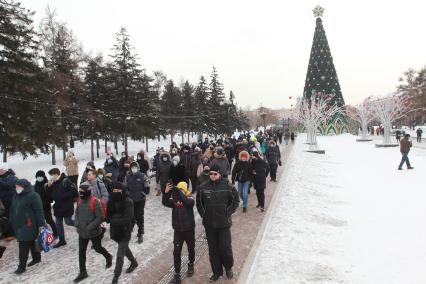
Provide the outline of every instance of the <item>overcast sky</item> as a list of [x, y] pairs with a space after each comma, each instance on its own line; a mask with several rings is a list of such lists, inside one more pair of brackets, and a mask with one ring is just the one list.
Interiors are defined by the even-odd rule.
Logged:
[[123, 26], [127, 28], [131, 37], [131, 42], [139, 56], [141, 65], [150, 73], [154, 70], [161, 70], [177, 82], [185, 78], [195, 85], [201, 75], [209, 77], [213, 65], [217, 68], [227, 95], [232, 89], [240, 106], [256, 107], [260, 105], [276, 108], [291, 106], [290, 97], [302, 96], [315, 25], [312, 9], [318, 4], [325, 8], [323, 22], [346, 104], [358, 103], [370, 95], [381, 95], [394, 91], [401, 73], [410, 67], [418, 69], [426, 64], [426, 49], [425, 22], [426, 0], [282, 0], [272, 1], [224, 0], [207, 1], [203, 0], [132, 0], [109, 1], [100, 0], [20, 0], [24, 6], [36, 12], [34, 19], [37, 25], [44, 14], [47, 4], [55, 8], [59, 18], [67, 23], [87, 51], [95, 54], [99, 52], [108, 55], [114, 42], [114, 34]]

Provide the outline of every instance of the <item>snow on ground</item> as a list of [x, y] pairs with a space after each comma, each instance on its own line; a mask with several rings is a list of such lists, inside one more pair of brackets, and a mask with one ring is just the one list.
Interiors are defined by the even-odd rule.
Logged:
[[423, 225], [426, 214], [426, 192], [423, 186], [426, 167], [426, 149], [413, 148], [409, 156], [415, 169], [399, 171], [397, 169], [401, 156], [398, 148], [374, 148], [374, 142], [355, 142], [356, 137], [349, 135], [318, 138], [320, 148], [325, 149], [327, 154], [321, 155], [304, 152], [306, 146], [301, 135], [293, 149], [285, 176], [281, 181], [281, 188], [250, 273], [248, 283], [378, 283], [397, 284], [426, 283], [426, 272], [423, 267], [426, 262], [426, 230]]
[[[0, 283], [71, 283], [78, 273], [78, 236], [74, 227], [65, 226], [67, 245], [61, 248], [54, 249], [47, 253], [42, 253], [42, 263], [26, 269], [28, 271], [21, 276], [17, 276], [13, 273], [16, 269], [18, 264], [18, 250], [16, 241], [2, 243], [8, 247], [0, 263]], [[128, 267], [129, 263], [126, 258], [120, 283], [141, 283], [142, 279], [138, 278], [138, 273], [144, 269], [149, 261], [163, 253], [173, 241], [173, 230], [171, 224], [171, 210], [161, 205], [161, 198], [150, 193], [145, 208], [145, 232], [143, 244], [136, 244], [137, 225], [135, 226], [130, 247], [139, 263], [137, 270], [131, 274], [126, 274], [124, 270]], [[47, 155], [42, 155], [37, 158], [33, 157], [23, 160], [19, 155], [9, 158], [8, 165], [16, 171], [18, 177], [25, 177], [33, 182], [35, 173], [39, 169], [47, 170], [51, 168], [51, 157]], [[86, 264], [89, 276], [87, 280], [81, 283], [111, 283], [115, 262], [114, 257], [112, 268], [105, 270], [105, 259], [90, 248], [89, 244]], [[84, 171], [85, 165], [90, 159], [90, 143], [83, 144], [78, 142], [74, 151], [80, 162], [80, 174]], [[118, 245], [109, 238], [109, 228], [102, 242], [104, 247], [115, 257]], [[154, 154], [157, 146], [162, 146], [168, 149], [170, 142], [170, 138], [159, 142], [151, 140], [149, 142], [151, 158]], [[141, 149], [145, 149], [144, 143], [129, 141], [129, 149], [130, 155], [136, 154]], [[103, 143], [101, 145], [100, 158], [95, 161], [96, 166], [102, 167], [105, 157]], [[62, 170], [62, 151], [57, 151], [58, 164]], [[155, 184], [156, 180], [152, 179], [151, 193]], [[119, 145], [120, 153], [124, 146]], [[180, 136], [176, 141], [180, 142]], [[196, 215], [197, 221], [200, 216]], [[172, 257], [172, 250], [169, 255]]]

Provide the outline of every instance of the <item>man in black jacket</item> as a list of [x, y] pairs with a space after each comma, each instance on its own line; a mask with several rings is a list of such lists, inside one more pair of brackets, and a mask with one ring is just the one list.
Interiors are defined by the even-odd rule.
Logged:
[[261, 211], [264, 212], [265, 200], [265, 196], [264, 192], [266, 187], [266, 177], [268, 176], [269, 172], [269, 165], [259, 156], [259, 152], [256, 150], [254, 150], [252, 156], [253, 183], [253, 186], [256, 191], [257, 198], [258, 202], [257, 208], [261, 207], [260, 208]]
[[128, 196], [128, 192], [121, 183], [117, 182], [112, 185], [111, 195], [107, 205], [107, 211], [106, 222], [110, 224], [110, 235], [111, 239], [117, 242], [118, 246], [116, 264], [114, 271], [114, 277], [112, 282], [113, 284], [118, 283], [118, 279], [121, 274], [124, 261], [124, 256], [126, 256], [131, 263], [129, 267], [126, 271], [126, 273], [130, 273], [134, 271], [138, 265], [138, 264], [129, 247], [129, 243], [131, 239], [131, 234], [135, 224], [133, 200]]
[[195, 249], [195, 222], [193, 208], [195, 204], [195, 201], [191, 195], [186, 182], [181, 182], [175, 187], [169, 183], [166, 188], [162, 198], [162, 204], [173, 209], [172, 212], [172, 224], [174, 231], [174, 253], [173, 251], [175, 273], [173, 281], [169, 283], [181, 283], [181, 278], [180, 274], [181, 266], [181, 255], [183, 242], [186, 242], [188, 249], [188, 255], [189, 261], [187, 274], [190, 278], [194, 273]]
[[221, 174], [217, 166], [210, 167], [210, 180], [202, 185], [198, 194], [196, 203], [199, 214], [203, 219], [203, 223], [206, 232], [209, 249], [209, 254], [211, 266], [213, 274], [210, 278], [211, 283], [217, 281], [223, 274], [223, 266], [225, 269], [227, 278], [232, 280], [233, 276], [232, 266], [233, 268], [233, 257], [231, 241], [231, 233], [230, 228], [232, 223], [231, 216], [239, 206], [239, 198], [237, 190], [227, 180], [222, 178]]

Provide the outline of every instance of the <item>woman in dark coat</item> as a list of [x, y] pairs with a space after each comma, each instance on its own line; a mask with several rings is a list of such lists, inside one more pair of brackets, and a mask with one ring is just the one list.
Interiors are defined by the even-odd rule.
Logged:
[[37, 251], [35, 243], [41, 229], [45, 224], [43, 213], [43, 209], [41, 200], [38, 194], [35, 193], [33, 187], [29, 181], [25, 179], [19, 179], [16, 184], [16, 193], [13, 197], [9, 216], [9, 220], [14, 230], [16, 238], [19, 244], [19, 264], [18, 269], [14, 272], [17, 274], [21, 274], [25, 272], [29, 253], [31, 250], [32, 260], [28, 265], [29, 267], [41, 262], [41, 256], [40, 251]]
[[52, 201], [51, 197], [47, 194], [46, 190], [46, 186], [48, 182], [48, 180], [46, 176], [44, 171], [41, 170], [36, 173], [35, 178], [36, 176], [36, 181], [34, 187], [35, 191], [40, 197], [42, 202], [44, 214], [44, 219], [45, 217], [46, 223], [50, 226], [55, 237], [59, 236], [58, 235], [56, 226], [52, 216], [51, 205]]
[[255, 188], [258, 202], [257, 208], [259, 208], [259, 206], [262, 212], [264, 211], [265, 201], [265, 196], [264, 191], [266, 187], [266, 179], [269, 174], [269, 165], [259, 156], [259, 152], [256, 150], [254, 151], [253, 152], [252, 158], [253, 180], [253, 187]]
[[112, 186], [111, 198], [108, 200], [106, 222], [110, 224], [110, 235], [111, 239], [118, 243], [118, 247], [116, 265], [114, 272], [114, 277], [112, 283], [118, 283], [118, 279], [121, 274], [125, 255], [131, 263], [130, 267], [125, 271], [128, 273], [132, 272], [138, 265], [138, 264], [129, 247], [129, 243], [131, 239], [131, 235], [135, 222], [133, 201], [128, 197], [128, 193], [121, 183], [114, 183]]

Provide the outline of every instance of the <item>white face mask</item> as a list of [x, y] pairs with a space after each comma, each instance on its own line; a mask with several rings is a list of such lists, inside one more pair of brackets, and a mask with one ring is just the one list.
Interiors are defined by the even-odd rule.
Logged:
[[137, 173], [138, 172], [138, 168], [132, 167], [131, 169], [132, 173]]
[[101, 181], [102, 180], [104, 176], [102, 175], [98, 175], [98, 177]]
[[177, 166], [178, 164], [178, 162], [174, 160], [173, 163], [174, 166]]
[[17, 194], [21, 194], [24, 189], [21, 187], [16, 187], [16, 190]]
[[44, 181], [44, 177], [39, 176], [39, 177], [36, 178], [37, 182], [43, 182]]
[[169, 159], [165, 157], [164, 156], [163, 161], [167, 162], [168, 160]]

